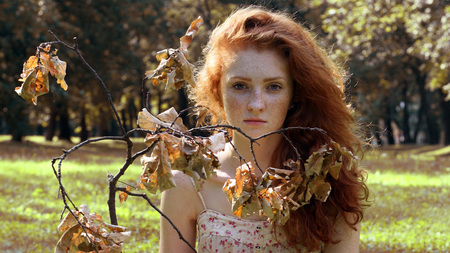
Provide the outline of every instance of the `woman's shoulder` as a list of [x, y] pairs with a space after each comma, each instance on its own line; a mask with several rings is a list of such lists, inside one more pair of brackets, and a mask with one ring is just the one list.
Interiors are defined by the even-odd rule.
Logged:
[[[191, 177], [187, 175], [180, 171], [174, 170], [172, 172], [174, 181], [176, 186], [163, 192], [161, 197], [163, 202], [167, 205], [171, 206], [186, 207], [192, 207], [192, 215], [195, 219], [197, 215], [203, 208], [201, 201], [195, 188]], [[181, 208], [184, 212], [188, 212], [188, 210]]]
[[173, 180], [175, 184], [175, 187], [169, 189], [163, 192], [169, 194], [178, 196], [183, 195], [191, 195], [195, 196], [196, 195], [196, 191], [193, 180], [191, 177], [182, 172], [177, 170], [173, 170], [172, 172], [173, 176]]

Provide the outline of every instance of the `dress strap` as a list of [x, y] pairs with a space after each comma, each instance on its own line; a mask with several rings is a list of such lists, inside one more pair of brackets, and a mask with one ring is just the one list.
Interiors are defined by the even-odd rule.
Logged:
[[191, 176], [190, 179], [193, 185], [194, 189], [197, 193], [201, 201], [204, 208], [204, 209], [208, 209], [206, 207], [206, 205], [202, 196], [199, 190], [196, 189], [195, 183], [193, 178]]

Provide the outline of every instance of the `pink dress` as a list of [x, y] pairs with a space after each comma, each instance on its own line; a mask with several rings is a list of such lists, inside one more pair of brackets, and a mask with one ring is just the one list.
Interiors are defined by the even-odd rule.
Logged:
[[[284, 252], [298, 252], [287, 241], [284, 232], [280, 229], [277, 235], [274, 234], [271, 223], [267, 221], [249, 220], [241, 219], [235, 216], [227, 215], [217, 211], [206, 208], [202, 195], [198, 192], [201, 200], [205, 209], [197, 216], [197, 247], [199, 253], [206, 252], [242, 253], [259, 252], [269, 253]], [[303, 246], [297, 245], [298, 249], [303, 250], [300, 252], [308, 252]], [[314, 252], [322, 252], [323, 246], [321, 244], [321, 249]]]

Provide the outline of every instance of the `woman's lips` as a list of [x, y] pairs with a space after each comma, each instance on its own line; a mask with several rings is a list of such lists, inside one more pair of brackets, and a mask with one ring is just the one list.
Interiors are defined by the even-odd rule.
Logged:
[[262, 125], [266, 123], [267, 122], [263, 120], [258, 118], [250, 118], [243, 121], [248, 125], [257, 126]]

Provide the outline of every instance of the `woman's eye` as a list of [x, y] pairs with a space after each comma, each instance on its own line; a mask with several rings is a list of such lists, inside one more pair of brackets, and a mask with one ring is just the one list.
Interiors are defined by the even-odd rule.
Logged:
[[236, 83], [232, 85], [233, 88], [237, 90], [242, 90], [246, 89], [246, 86], [242, 83]]
[[277, 84], [273, 84], [269, 85], [268, 89], [272, 91], [276, 91], [282, 89], [281, 85]]

